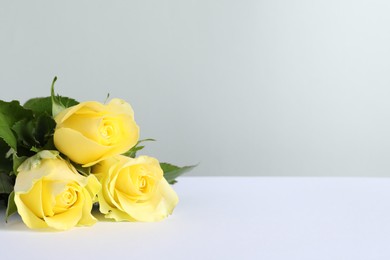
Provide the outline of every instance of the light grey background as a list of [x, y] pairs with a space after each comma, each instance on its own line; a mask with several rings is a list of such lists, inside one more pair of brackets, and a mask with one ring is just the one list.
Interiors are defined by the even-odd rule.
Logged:
[[390, 1], [335, 1], [273, 0], [266, 1], [160, 0], [118, 1], [13, 1], [1, 0], [0, 5], [0, 79], [1, 99], [26, 101], [29, 97], [48, 95], [52, 77], [58, 76], [57, 92], [83, 101], [94, 100], [104, 101], [108, 92], [114, 97], [120, 97], [132, 103], [143, 138], [155, 137], [159, 142], [149, 144], [145, 152], [160, 159], [181, 165], [201, 162], [192, 175], [347, 175], [390, 176]]

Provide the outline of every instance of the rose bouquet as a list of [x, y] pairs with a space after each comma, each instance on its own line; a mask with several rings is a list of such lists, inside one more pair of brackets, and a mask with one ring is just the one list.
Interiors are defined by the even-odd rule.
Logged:
[[137, 152], [144, 148], [143, 143], [154, 139], [139, 140], [139, 128], [134, 119], [134, 113], [130, 104], [120, 99], [113, 99], [104, 104], [95, 101], [79, 102], [71, 98], [55, 95], [54, 91], [55, 77], [51, 87], [51, 96], [30, 99], [23, 106], [17, 101], [6, 102], [0, 100], [0, 198], [7, 205], [6, 219], [17, 211], [28, 228], [44, 228], [60, 230], [67, 230], [75, 226], [91, 226], [98, 220], [92, 214], [93, 205], [97, 205], [100, 212], [107, 218], [117, 221], [159, 221], [170, 215], [178, 202], [178, 198], [171, 186], [179, 175], [192, 169], [194, 166], [179, 167], [166, 163], [160, 163], [157, 159], [147, 156], [137, 156]]

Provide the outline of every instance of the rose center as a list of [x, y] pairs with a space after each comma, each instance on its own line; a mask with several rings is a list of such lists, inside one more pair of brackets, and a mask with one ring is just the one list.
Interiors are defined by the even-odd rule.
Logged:
[[138, 186], [140, 191], [142, 192], [146, 192], [147, 190], [147, 181], [145, 177], [141, 176], [140, 175], [139, 180]]
[[100, 132], [102, 137], [106, 139], [108, 139], [113, 135], [114, 131], [113, 127], [110, 125], [105, 125], [101, 128]]
[[103, 120], [101, 125], [99, 128], [99, 132], [101, 139], [102, 144], [106, 145], [110, 145], [116, 142], [116, 129], [115, 124], [114, 124], [109, 120]]
[[63, 193], [62, 196], [62, 200], [63, 204], [69, 205], [70, 203], [71, 205], [74, 200], [74, 196], [75, 197], [73, 193], [69, 191], [67, 191]]
[[67, 189], [61, 193], [56, 196], [56, 203], [54, 209], [55, 213], [60, 213], [69, 208], [77, 201], [77, 190], [73, 187], [67, 187]]

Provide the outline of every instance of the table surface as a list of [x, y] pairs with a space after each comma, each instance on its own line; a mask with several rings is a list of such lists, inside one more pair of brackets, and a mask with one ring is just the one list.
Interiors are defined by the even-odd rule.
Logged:
[[335, 260], [339, 259], [368, 260], [390, 259], [390, 179], [382, 178], [269, 177], [182, 177], [174, 187], [179, 196], [180, 201], [173, 215], [159, 223], [99, 222], [92, 227], [75, 228], [65, 232], [40, 232], [29, 230], [21, 221], [19, 216], [12, 217], [8, 223], [0, 222], [0, 259], [19, 259], [29, 257], [29, 259], [98, 259], [120, 257], [127, 259], [286, 259], [312, 260], [325, 259]]

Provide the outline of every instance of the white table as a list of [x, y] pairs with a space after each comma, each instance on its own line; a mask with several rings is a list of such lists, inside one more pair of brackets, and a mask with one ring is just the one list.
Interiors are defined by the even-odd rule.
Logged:
[[174, 187], [180, 197], [180, 202], [172, 216], [160, 223], [123, 223], [101, 222], [90, 228], [75, 228], [70, 231], [53, 233], [32, 231], [25, 227], [19, 217], [13, 217], [8, 224], [0, 222], [0, 259], [117, 259], [176, 259], [262, 259], [266, 260], [281, 259], [313, 260], [324, 259], [371, 260], [390, 259], [390, 179], [382, 178], [348, 178], [264, 177], [182, 177]]

